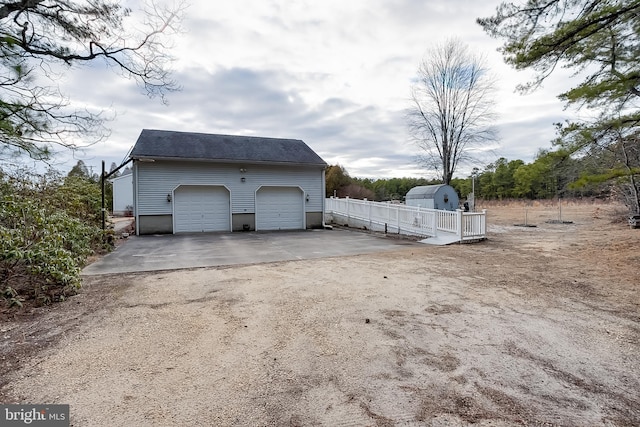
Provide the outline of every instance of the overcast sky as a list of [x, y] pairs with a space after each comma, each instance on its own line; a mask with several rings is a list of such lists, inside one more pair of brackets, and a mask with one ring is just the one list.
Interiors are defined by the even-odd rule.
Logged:
[[[67, 74], [63, 87], [72, 99], [111, 109], [117, 114], [109, 125], [113, 132], [108, 139], [72, 156], [67, 153], [58, 158], [58, 168], [68, 170], [81, 158], [98, 173], [101, 161], [121, 163], [143, 128], [302, 139], [328, 163], [343, 165], [353, 177], [431, 177], [433, 172], [416, 165], [418, 150], [410, 141], [403, 113], [409, 106], [410, 87], [419, 63], [429, 48], [452, 37], [458, 38], [475, 52], [485, 54], [492, 72], [497, 76], [500, 88], [496, 97], [497, 125], [501, 140], [478, 167], [502, 157], [532, 161], [538, 149], [549, 147], [554, 134], [553, 124], [567, 117], [556, 95], [569, 84], [568, 77], [554, 77], [540, 90], [527, 96], [515, 93], [516, 85], [527, 81], [531, 74], [514, 71], [504, 64], [496, 49], [502, 43], [487, 36], [475, 22], [476, 18], [492, 15], [499, 1], [456, 0], [440, 1], [408, 0], [192, 0], [182, 25], [184, 33], [174, 39], [175, 76], [182, 88], [181, 92], [170, 94], [168, 107], [143, 95], [135, 83], [97, 65], [79, 68]], [[457, 175], [467, 176], [469, 166]]]

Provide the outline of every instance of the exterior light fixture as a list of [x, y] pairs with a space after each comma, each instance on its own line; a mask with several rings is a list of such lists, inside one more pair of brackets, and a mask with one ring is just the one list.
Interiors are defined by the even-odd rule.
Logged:
[[166, 198], [168, 203], [171, 203], [172, 199], [172, 197], [171, 193], [168, 193]]
[[245, 177], [241, 177], [241, 182], [245, 182], [246, 180], [246, 178]]
[[240, 168], [240, 172], [242, 173], [246, 173], [247, 171], [247, 169], [245, 168]]

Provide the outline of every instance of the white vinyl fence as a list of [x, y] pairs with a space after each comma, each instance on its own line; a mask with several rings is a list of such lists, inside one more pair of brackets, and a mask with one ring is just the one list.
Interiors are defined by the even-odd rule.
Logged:
[[486, 234], [486, 209], [481, 212], [448, 211], [413, 207], [400, 204], [383, 203], [347, 198], [343, 199], [331, 197], [326, 199], [325, 208], [325, 221], [340, 224], [346, 224], [353, 227], [365, 227], [369, 230], [427, 237], [436, 237], [440, 235], [455, 236], [457, 241], [463, 241], [484, 239]]

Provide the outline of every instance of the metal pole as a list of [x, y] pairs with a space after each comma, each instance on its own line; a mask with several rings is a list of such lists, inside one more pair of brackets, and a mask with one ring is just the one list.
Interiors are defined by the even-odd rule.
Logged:
[[102, 228], [103, 232], [106, 228], [105, 217], [105, 162], [103, 159], [102, 162], [101, 185], [101, 210]]
[[472, 174], [472, 197], [473, 197], [471, 209], [472, 212], [475, 212], [475, 174]]
[[123, 163], [115, 169], [107, 174], [105, 170], [105, 162], [106, 161], [102, 160], [101, 189], [101, 197], [102, 199], [101, 204], [101, 208], [102, 226], [103, 232], [106, 228], [105, 215], [105, 180], [112, 176], [129, 163], [133, 161], [133, 158], [130, 159]]

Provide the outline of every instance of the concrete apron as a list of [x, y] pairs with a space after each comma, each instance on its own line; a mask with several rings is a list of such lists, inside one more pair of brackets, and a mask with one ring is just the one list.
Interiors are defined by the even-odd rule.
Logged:
[[397, 250], [407, 247], [417, 247], [421, 246], [418, 242], [347, 230], [307, 230], [301, 231], [214, 233], [196, 233], [169, 235], [131, 236], [114, 251], [92, 264], [84, 268], [82, 275], [95, 275], [167, 270], [190, 268], [249, 264], [363, 254]]

